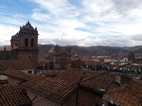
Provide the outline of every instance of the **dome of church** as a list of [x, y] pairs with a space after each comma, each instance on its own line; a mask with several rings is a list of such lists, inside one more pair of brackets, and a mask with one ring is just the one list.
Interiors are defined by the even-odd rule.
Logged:
[[28, 29], [34, 29], [32, 25], [31, 25], [29, 21], [26, 23], [27, 24], [23, 26], [23, 28]]

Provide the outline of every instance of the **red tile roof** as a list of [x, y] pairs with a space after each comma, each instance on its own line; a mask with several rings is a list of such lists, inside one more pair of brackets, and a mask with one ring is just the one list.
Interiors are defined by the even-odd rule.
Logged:
[[79, 83], [80, 82], [82, 77], [83, 77], [82, 73], [79, 71], [63, 71], [65, 72], [58, 73], [56, 77], [57, 78], [67, 81], [69, 83]]
[[105, 94], [103, 98], [104, 98], [104, 100], [108, 101], [110, 101], [108, 102], [113, 101], [113, 103], [114, 103], [121, 106], [142, 106], [142, 82], [133, 81], [124, 86], [112, 89], [111, 89]]
[[82, 86], [80, 87], [83, 87], [91, 89], [94, 91], [101, 89], [107, 90], [108, 89], [111, 87], [111, 84], [112, 86], [115, 79], [116, 78], [112, 75], [107, 73], [98, 73], [97, 75], [97, 73], [93, 75], [83, 80], [82, 81], [80, 85]]
[[67, 96], [71, 94], [75, 89], [77, 87], [75, 83], [71, 83], [65, 80], [59, 78], [53, 77], [39, 77], [32, 79], [33, 80], [27, 82], [21, 85], [23, 86], [23, 87], [32, 92], [36, 94], [44, 97], [48, 99], [53, 101], [54, 102], [61, 103], [66, 97]]
[[31, 79], [35, 76], [27, 74], [23, 72], [20, 70], [6, 70], [6, 72], [5, 70], [3, 74], [8, 75], [6, 76], [11, 77], [19, 80], [26, 81]]
[[28, 96], [27, 95], [25, 90], [20, 88], [20, 87], [8, 85], [4, 85], [6, 86], [1, 86], [0, 89], [0, 106], [13, 106], [26, 105], [31, 106], [32, 104], [32, 103]]

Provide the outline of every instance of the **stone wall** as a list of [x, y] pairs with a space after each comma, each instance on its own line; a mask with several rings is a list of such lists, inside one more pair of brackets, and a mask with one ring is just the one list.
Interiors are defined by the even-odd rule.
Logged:
[[4, 67], [5, 70], [5, 68], [8, 69], [14, 69], [21, 70], [28, 69], [32, 69], [36, 67], [38, 62], [38, 58], [36, 52], [35, 54], [31, 52], [21, 52], [17, 54], [17, 58], [16, 59], [4, 60], [0, 60], [0, 66]]
[[17, 64], [17, 68], [20, 69], [32, 69], [36, 67], [38, 63], [38, 56], [36, 52], [31, 52], [33, 51], [29, 52], [25, 52], [27, 51], [18, 53], [17, 59], [15, 64]]

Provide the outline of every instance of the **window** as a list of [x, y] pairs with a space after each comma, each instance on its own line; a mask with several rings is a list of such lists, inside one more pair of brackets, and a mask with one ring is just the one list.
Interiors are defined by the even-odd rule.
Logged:
[[25, 39], [25, 47], [28, 47], [28, 39]]
[[31, 47], [34, 47], [34, 39], [32, 37], [31, 42]]

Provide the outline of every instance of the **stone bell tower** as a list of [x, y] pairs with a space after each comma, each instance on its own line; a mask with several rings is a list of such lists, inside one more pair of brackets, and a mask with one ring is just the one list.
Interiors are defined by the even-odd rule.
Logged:
[[16, 62], [15, 64], [17, 69], [31, 69], [36, 67], [38, 60], [38, 33], [37, 28], [35, 28], [29, 23], [31, 22], [27, 22], [24, 26], [20, 27], [19, 33], [18, 31], [13, 37], [12, 35], [11, 41], [11, 45], [12, 51], [14, 51], [17, 55]]

